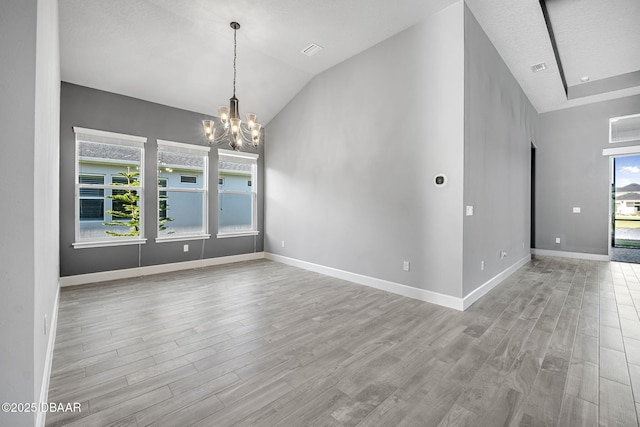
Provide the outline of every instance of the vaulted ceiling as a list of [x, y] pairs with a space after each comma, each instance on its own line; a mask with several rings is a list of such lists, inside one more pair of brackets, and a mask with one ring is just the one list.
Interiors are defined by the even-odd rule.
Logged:
[[[69, 82], [189, 110], [215, 115], [219, 105], [224, 105], [232, 94], [233, 31], [228, 24], [236, 20], [242, 25], [237, 34], [237, 93], [243, 112], [257, 112], [262, 123], [267, 123], [317, 74], [417, 23], [425, 17], [453, 4], [455, 0], [276, 0], [248, 0], [59, 0], [62, 80]], [[546, 20], [539, 0], [465, 0], [537, 110], [543, 112], [596, 101], [640, 93], [640, 0], [605, 2], [594, 0], [545, 0]], [[324, 48], [313, 57], [300, 52], [314, 42]], [[546, 62], [547, 70], [533, 74], [530, 65]]]

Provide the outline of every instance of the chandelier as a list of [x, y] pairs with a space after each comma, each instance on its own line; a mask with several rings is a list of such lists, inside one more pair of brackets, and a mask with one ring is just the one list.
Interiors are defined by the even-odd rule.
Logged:
[[[229, 107], [223, 106], [219, 107], [219, 116], [218, 120], [203, 120], [204, 132], [210, 144], [218, 144], [224, 141], [228, 141], [230, 147], [234, 150], [239, 150], [243, 145], [243, 141], [249, 143], [250, 146], [254, 148], [258, 146], [260, 140], [261, 130], [261, 126], [257, 121], [257, 115], [249, 112], [246, 116], [246, 124], [241, 121], [239, 111], [239, 101], [236, 95], [236, 65], [237, 53], [236, 55], [237, 41], [236, 34], [241, 25], [236, 22], [231, 22], [230, 26], [234, 31], [233, 84], [233, 95], [230, 99]], [[220, 134], [216, 136], [216, 124], [223, 127]]]

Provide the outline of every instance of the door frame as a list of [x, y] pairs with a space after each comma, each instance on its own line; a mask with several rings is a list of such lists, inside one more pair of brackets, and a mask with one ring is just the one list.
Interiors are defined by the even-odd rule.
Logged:
[[608, 193], [607, 201], [609, 214], [608, 219], [608, 233], [607, 237], [608, 257], [611, 260], [612, 239], [614, 218], [615, 212], [612, 211], [612, 205], [611, 200], [612, 194], [612, 187], [615, 192], [614, 183], [614, 158], [619, 157], [636, 156], [640, 155], [640, 144], [632, 145], [623, 147], [607, 148], [603, 149], [602, 156], [609, 156], [609, 172], [608, 179], [609, 183], [607, 187]]

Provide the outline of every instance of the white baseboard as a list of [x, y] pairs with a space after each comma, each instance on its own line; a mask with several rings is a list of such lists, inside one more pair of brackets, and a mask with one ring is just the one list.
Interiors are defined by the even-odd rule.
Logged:
[[529, 254], [524, 257], [509, 267], [492, 278], [463, 298], [463, 310], [465, 310], [475, 302], [490, 291], [501, 282], [531, 260], [531, 255]]
[[503, 271], [463, 298], [459, 298], [376, 278], [346, 271], [266, 252], [264, 258], [345, 280], [415, 299], [462, 311], [466, 309], [517, 270], [530, 261], [531, 256], [527, 255]]
[[157, 265], [93, 273], [62, 277], [60, 279], [60, 286], [63, 287], [130, 278], [162, 273], [219, 265], [265, 258], [264, 252], [252, 253], [221, 257]]
[[599, 261], [611, 261], [608, 255], [595, 254], [575, 252], [559, 251], [554, 250], [538, 249], [532, 248], [531, 253], [535, 255], [549, 256], [566, 258], [579, 259]]
[[397, 283], [376, 278], [321, 265], [312, 263], [267, 252], [265, 258], [274, 261], [323, 274], [392, 293], [458, 310], [463, 311], [463, 300], [459, 298]]
[[[39, 403], [39, 405], [48, 402], [48, 394], [54, 348], [57, 326], [59, 302], [60, 290], [60, 286], [58, 286], [53, 309], [51, 321], [49, 327], [49, 337], [46, 354]], [[40, 407], [36, 419], [36, 427], [44, 427], [45, 425], [47, 412], [40, 411]]]

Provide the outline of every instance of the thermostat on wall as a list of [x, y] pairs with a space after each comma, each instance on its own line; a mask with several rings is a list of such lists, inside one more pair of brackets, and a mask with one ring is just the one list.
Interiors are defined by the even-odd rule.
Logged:
[[445, 186], [447, 182], [447, 178], [446, 175], [442, 174], [437, 174], [434, 179], [434, 183], [437, 187], [441, 187]]

